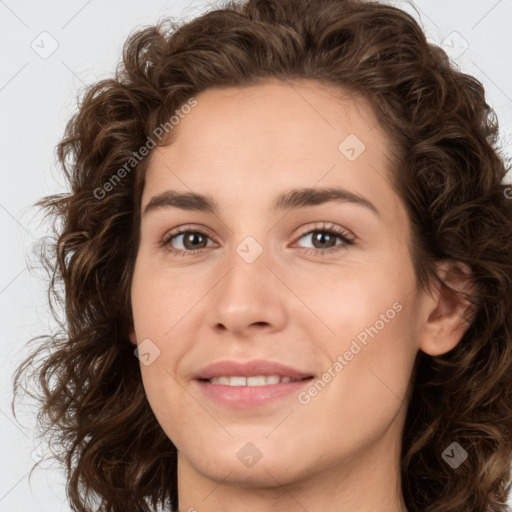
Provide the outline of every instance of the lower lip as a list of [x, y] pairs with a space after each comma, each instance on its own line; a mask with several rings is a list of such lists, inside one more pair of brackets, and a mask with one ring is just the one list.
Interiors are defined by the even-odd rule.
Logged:
[[292, 382], [272, 384], [261, 386], [231, 386], [220, 384], [213, 384], [206, 381], [196, 380], [200, 388], [205, 395], [217, 403], [225, 406], [237, 408], [250, 408], [263, 406], [273, 401], [287, 397], [298, 393], [311, 382], [312, 378]]

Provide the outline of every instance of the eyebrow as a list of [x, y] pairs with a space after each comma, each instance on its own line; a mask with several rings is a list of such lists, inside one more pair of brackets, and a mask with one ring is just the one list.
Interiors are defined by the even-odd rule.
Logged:
[[[380, 218], [379, 210], [365, 197], [342, 188], [334, 188], [310, 188], [292, 189], [278, 196], [272, 206], [272, 211], [277, 212], [282, 210], [307, 207], [335, 201], [352, 203], [366, 208], [373, 212]], [[167, 208], [175, 208], [190, 211], [197, 211], [218, 214], [219, 206], [211, 196], [192, 192], [181, 192], [169, 190], [157, 195], [153, 196], [144, 209], [143, 215], [156, 210]]]

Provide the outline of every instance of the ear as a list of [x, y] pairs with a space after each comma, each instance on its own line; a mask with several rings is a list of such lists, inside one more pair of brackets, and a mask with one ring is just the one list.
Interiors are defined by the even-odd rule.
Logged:
[[[424, 352], [432, 356], [441, 355], [453, 349], [459, 342], [468, 328], [473, 317], [476, 312], [476, 306], [472, 304], [463, 297], [451, 290], [446, 286], [436, 281], [434, 284], [432, 293], [425, 292], [422, 297], [418, 321], [418, 347]], [[462, 262], [444, 260], [437, 265], [439, 277], [453, 289], [467, 293], [474, 292], [474, 285], [470, 268]]]
[[137, 344], [135, 332], [134, 327], [131, 327], [129, 331], [129, 337], [130, 341], [133, 345], [137, 346]]

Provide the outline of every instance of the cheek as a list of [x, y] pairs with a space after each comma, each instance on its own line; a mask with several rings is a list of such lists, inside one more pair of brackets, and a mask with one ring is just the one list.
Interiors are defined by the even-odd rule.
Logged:
[[204, 426], [208, 419], [203, 410], [189, 393], [184, 393], [182, 388], [174, 378], [170, 376], [164, 364], [155, 364], [154, 367], [142, 369], [142, 379], [147, 399], [158, 423], [167, 436], [180, 451], [185, 448], [191, 439], [199, 439], [202, 433], [204, 437]]
[[174, 332], [180, 328], [183, 320], [187, 321], [187, 315], [192, 308], [199, 303], [205, 292], [198, 283], [205, 282], [196, 276], [191, 280], [190, 273], [182, 270], [172, 272], [167, 267], [146, 265], [143, 258], [135, 267], [131, 292], [131, 298], [134, 321], [138, 339], [149, 338], [165, 340], [172, 336]]
[[346, 395], [357, 396], [359, 401], [364, 402], [369, 406], [376, 401], [376, 397], [391, 394], [401, 396], [405, 394], [417, 348], [411, 323], [413, 320], [412, 309], [402, 300], [376, 302], [370, 305], [366, 304], [346, 303], [345, 313], [338, 315], [338, 323], [333, 323], [336, 334], [326, 346], [326, 354], [331, 364], [325, 369], [342, 377], [337, 380], [339, 393]]
[[195, 274], [191, 278], [191, 272], [183, 269], [169, 269], [162, 265], [153, 265], [143, 252], [136, 263], [132, 282], [131, 299], [137, 343], [149, 340], [149, 350], [152, 356], [151, 364], [147, 365], [141, 364], [141, 375], [148, 399], [159, 421], [163, 425], [180, 429], [180, 422], [187, 420], [182, 414], [180, 421], [176, 421], [176, 411], [193, 410], [197, 405], [181, 387], [177, 382], [176, 377], [183, 359], [190, 351], [190, 332], [196, 332], [204, 318], [204, 314], [198, 313], [204, 305], [206, 293], [214, 285], [217, 275], [208, 275], [204, 272], [200, 275]]
[[[323, 343], [330, 353], [335, 353], [340, 350], [348, 350], [352, 340], [357, 339], [363, 347], [372, 340], [380, 340], [379, 345], [385, 345], [397, 341], [396, 330], [401, 331], [410, 324], [410, 319], [405, 317], [410, 311], [409, 303], [410, 291], [415, 285], [408, 281], [406, 275], [401, 278], [388, 273], [385, 280], [381, 276], [385, 271], [362, 272], [359, 268], [346, 271], [342, 269], [335, 273], [310, 282], [302, 288], [295, 287], [306, 300], [310, 314], [302, 316], [303, 327], [318, 339], [323, 338]], [[389, 336], [390, 331], [394, 331], [396, 336]]]
[[[311, 339], [317, 339], [326, 357], [325, 378], [329, 383], [323, 388], [321, 383], [318, 387], [321, 391], [312, 390], [313, 395], [317, 392], [332, 404], [344, 404], [342, 409], [333, 409], [335, 416], [347, 414], [370, 415], [372, 410], [377, 414], [386, 414], [386, 410], [393, 412], [405, 396], [418, 347], [415, 337], [415, 279], [410, 261], [404, 259], [401, 272], [397, 270], [399, 266], [390, 257], [388, 263], [384, 258], [365, 273], [357, 269], [340, 277], [331, 279], [322, 287], [323, 293], [318, 293], [318, 286], [309, 296], [311, 309], [318, 311], [318, 316], [331, 332], [327, 336], [318, 334], [319, 321], [303, 324]], [[322, 414], [320, 404], [323, 400], [319, 397], [317, 414]]]
[[[346, 310], [345, 323], [339, 322], [335, 339], [327, 349], [329, 362], [319, 380], [306, 390], [307, 395], [300, 396], [304, 425], [312, 422], [309, 439], [312, 446], [320, 446], [325, 439], [331, 439], [331, 449], [335, 452], [346, 453], [355, 452], [364, 445], [381, 438], [400, 413], [405, 413], [406, 395], [417, 350], [411, 332], [411, 309], [409, 304], [402, 304], [406, 300], [399, 301], [402, 308], [399, 312], [388, 313], [390, 317], [396, 313], [387, 323], [374, 316], [373, 312], [386, 313], [388, 303], [386, 299], [381, 307], [365, 309], [363, 315], [360, 311], [356, 320], [349, 315], [357, 310], [354, 305]], [[322, 417], [321, 426], [315, 421]], [[351, 325], [345, 331], [342, 325]]]

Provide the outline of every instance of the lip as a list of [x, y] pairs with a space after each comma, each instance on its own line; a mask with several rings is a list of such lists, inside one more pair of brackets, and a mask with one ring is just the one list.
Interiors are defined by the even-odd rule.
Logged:
[[227, 376], [242, 376], [246, 377], [255, 376], [265, 376], [276, 375], [289, 377], [293, 379], [303, 379], [307, 377], [312, 377], [313, 373], [306, 373], [292, 367], [276, 362], [261, 360], [254, 360], [245, 362], [241, 362], [226, 360], [222, 360], [211, 364], [203, 368], [195, 375], [194, 379], [210, 379], [214, 377]]
[[[261, 407], [276, 401], [296, 396], [302, 388], [308, 385], [313, 377], [313, 373], [306, 373], [297, 369], [276, 362], [261, 360], [256, 360], [245, 362], [239, 362], [226, 360], [216, 362], [201, 369], [195, 377], [195, 381], [202, 393], [216, 404], [232, 408], [248, 408]], [[214, 377], [227, 376], [269, 376], [276, 375], [298, 379], [294, 382], [288, 382], [258, 386], [232, 386], [221, 384], [212, 384], [206, 380]]]

